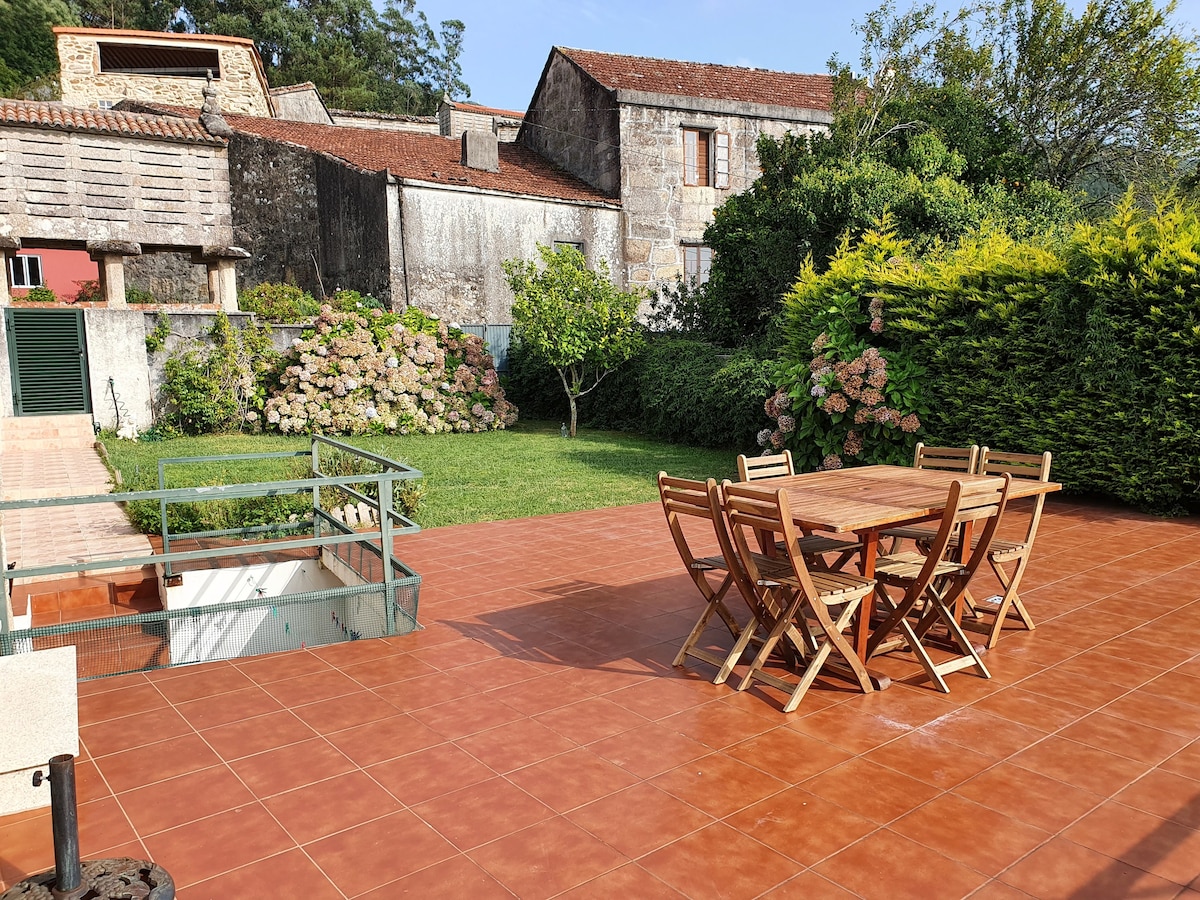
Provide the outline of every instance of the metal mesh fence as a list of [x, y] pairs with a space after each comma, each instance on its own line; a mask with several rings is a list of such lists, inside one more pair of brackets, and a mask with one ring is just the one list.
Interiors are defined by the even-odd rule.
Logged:
[[81, 680], [198, 662], [243, 657], [346, 641], [406, 633], [416, 628], [420, 577], [412, 576], [395, 581], [389, 586], [373, 584], [182, 609], [158, 611], [111, 618], [38, 627], [0, 634], [0, 656], [74, 644], [77, 649], [78, 675]]

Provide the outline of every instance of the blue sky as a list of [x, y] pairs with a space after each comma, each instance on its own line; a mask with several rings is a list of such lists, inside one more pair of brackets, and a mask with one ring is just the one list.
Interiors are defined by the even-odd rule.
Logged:
[[[418, 0], [418, 6], [434, 25], [443, 19], [458, 18], [466, 24], [462, 69], [476, 103], [523, 111], [527, 106], [551, 47], [557, 45], [600, 51], [822, 74], [832, 51], [851, 63], [857, 61], [860, 45], [852, 23], [880, 5], [877, 0], [605, 0]], [[1179, 0], [1176, 18], [1193, 29], [1200, 29], [1200, 0]], [[957, 9], [960, 4], [941, 2], [940, 7]], [[1082, 7], [1082, 0], [1071, 0], [1070, 6]], [[899, 0], [897, 7], [907, 9], [906, 0]]]

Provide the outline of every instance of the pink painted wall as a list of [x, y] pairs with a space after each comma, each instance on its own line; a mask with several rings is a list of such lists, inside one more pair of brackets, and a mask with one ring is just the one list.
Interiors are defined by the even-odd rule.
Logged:
[[[18, 251], [17, 256], [41, 256], [43, 281], [44, 285], [54, 291], [60, 300], [74, 300], [81, 286], [80, 282], [99, 280], [98, 265], [91, 260], [87, 252], [82, 250], [50, 249], [31, 249]], [[12, 289], [13, 297], [23, 297], [28, 291], [24, 289]]]

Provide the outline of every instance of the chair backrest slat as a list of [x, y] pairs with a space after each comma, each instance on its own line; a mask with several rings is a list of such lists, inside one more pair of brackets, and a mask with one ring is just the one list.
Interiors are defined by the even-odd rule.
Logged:
[[721, 487], [725, 510], [742, 565], [753, 580], [759, 582], [767, 580], [760, 570], [747, 538], [747, 532], [753, 532], [761, 547], [775, 542], [765, 537], [775, 533], [781, 537], [793, 574], [807, 597], [816, 600], [817, 593], [798, 543], [799, 531], [792, 519], [786, 491], [737, 485], [725, 480]]
[[[1048, 451], [1041, 454], [1014, 453], [992, 450], [985, 446], [980, 452], [977, 469], [979, 474], [990, 475], [1008, 474], [1015, 479], [1037, 480], [1044, 482], [1049, 481], [1052, 461], [1052, 453]], [[1044, 506], [1046, 495], [1042, 493], [1035, 496], [1033, 509], [1024, 540], [1027, 553], [1036, 536]]]
[[793, 460], [790, 450], [785, 450], [780, 453], [755, 457], [748, 457], [740, 454], [737, 458], [737, 464], [739, 481], [746, 482], [774, 477], [794, 475], [795, 471]]
[[967, 581], [985, 557], [1006, 505], [1011, 475], [968, 482], [955, 480], [951, 485], [944, 512], [920, 573], [915, 582], [907, 589], [921, 593], [931, 580], [939, 562], [943, 559], [952, 536], [963, 522], [983, 520], [985, 524], [974, 549], [964, 567], [965, 577]]
[[975, 473], [979, 449], [976, 444], [966, 448], [944, 447], [930, 447], [919, 441], [915, 448], [913, 466], [917, 468], [962, 472], [968, 474]]

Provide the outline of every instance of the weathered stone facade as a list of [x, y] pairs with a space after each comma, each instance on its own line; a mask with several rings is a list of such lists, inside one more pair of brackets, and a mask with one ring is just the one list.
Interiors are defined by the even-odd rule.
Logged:
[[199, 108], [203, 101], [202, 92], [206, 82], [205, 77], [183, 77], [154, 74], [133, 74], [101, 71], [99, 43], [104, 42], [166, 47], [189, 46], [216, 50], [219, 54], [219, 73], [214, 73], [223, 111], [258, 116], [272, 116], [272, 111], [262, 67], [252, 41], [239, 38], [73, 28], [56, 28], [63, 102], [76, 106], [99, 107], [102, 101], [111, 106], [125, 99], [154, 103]]
[[163, 246], [202, 246], [232, 242], [228, 176], [224, 147], [130, 137], [0, 125], [0, 216], [0, 233], [25, 240], [88, 241], [121, 241]]

